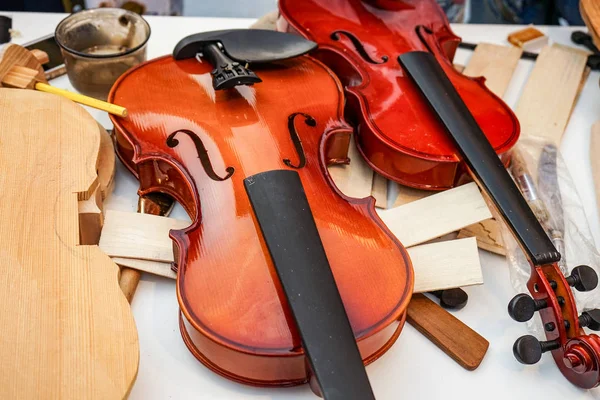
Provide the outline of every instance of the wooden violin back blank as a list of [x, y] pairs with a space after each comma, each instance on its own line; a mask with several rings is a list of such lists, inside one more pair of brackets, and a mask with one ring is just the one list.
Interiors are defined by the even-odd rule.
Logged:
[[1, 258], [4, 264], [0, 272], [0, 325], [3, 329], [0, 344], [0, 398], [95, 399], [127, 398], [137, 373], [139, 353], [136, 329], [130, 308], [118, 285], [118, 268], [98, 247], [80, 245], [78, 200], [86, 200], [97, 189], [96, 161], [99, 153], [100, 139], [98, 125], [83, 108], [61, 97], [32, 91], [0, 89], [0, 185], [3, 195], [0, 211]]

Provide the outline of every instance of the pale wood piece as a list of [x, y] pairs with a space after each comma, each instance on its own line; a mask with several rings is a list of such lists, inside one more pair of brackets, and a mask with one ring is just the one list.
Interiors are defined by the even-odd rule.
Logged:
[[378, 210], [378, 214], [392, 232], [404, 246], [408, 247], [422, 243], [492, 217], [489, 209], [476, 184], [470, 183], [446, 191], [440, 192], [420, 200], [387, 210]]
[[388, 180], [384, 177], [374, 172], [374, 177], [373, 181], [371, 194], [375, 199], [375, 206], [383, 209], [387, 209], [388, 193]]
[[79, 211], [80, 237], [80, 244], [90, 245], [99, 243], [100, 235], [103, 225], [104, 218], [103, 211], [103, 202], [112, 190], [114, 185], [115, 165], [115, 154], [112, 140], [104, 128], [98, 124], [98, 132], [100, 140], [100, 149], [97, 162], [98, 186], [91, 197], [86, 200], [80, 200], [78, 205]]
[[97, 170], [99, 185], [103, 200], [107, 198], [109, 194], [113, 191], [114, 185], [114, 180], [116, 168], [116, 158], [113, 141], [111, 136], [99, 123], [98, 125], [100, 140], [100, 150], [97, 163]]
[[541, 31], [532, 26], [527, 27], [511, 33], [507, 37], [508, 42], [515, 46], [524, 50], [531, 51], [538, 50], [544, 46], [548, 45], [549, 40], [548, 36], [544, 35]]
[[495, 94], [499, 97], [503, 96], [510, 82], [523, 50], [521, 48], [498, 45], [487, 43], [479, 43], [462, 74], [472, 77], [484, 77], [486, 86]]
[[477, 368], [483, 360], [489, 346], [488, 341], [434, 302], [422, 294], [414, 294], [408, 307], [407, 316], [407, 321], [465, 369], [471, 371]]
[[[415, 279], [414, 292], [425, 292], [463, 286], [475, 285], [483, 283], [481, 268], [476, 242], [474, 238], [426, 244], [409, 248], [408, 252], [412, 262], [415, 273]], [[122, 266], [142, 271], [172, 279], [176, 279], [176, 273], [171, 270], [172, 253], [169, 262], [158, 260], [137, 259], [117, 257], [113, 257], [113, 261]], [[169, 240], [168, 236], [168, 230], [163, 223], [160, 233], [165, 239], [165, 246]], [[153, 229], [152, 220], [144, 218], [142, 229]], [[171, 218], [159, 217], [164, 218], [171, 224], [173, 229], [177, 229], [178, 221]], [[151, 248], [140, 238], [138, 245], [141, 249], [150, 250]], [[124, 239], [119, 233], [113, 231], [111, 234]]]
[[482, 249], [496, 254], [506, 256], [506, 251], [503, 240], [500, 223], [494, 219], [489, 219], [467, 227], [460, 230], [458, 234], [459, 239], [463, 238], [476, 237], [478, 247]]
[[329, 174], [340, 191], [349, 197], [356, 198], [364, 198], [370, 196], [373, 183], [373, 178], [374, 172], [364, 160], [357, 149], [354, 139], [353, 134], [349, 144], [348, 156], [351, 162], [347, 165], [339, 164], [328, 167]]
[[116, 257], [168, 262], [173, 262], [173, 243], [168, 234], [171, 229], [182, 229], [190, 225], [190, 222], [186, 221], [146, 214], [107, 210], [99, 246], [105, 253], [112, 257]]
[[34, 69], [18, 66], [14, 66], [10, 71], [5, 74], [1, 82], [2, 86], [9, 88], [30, 89], [34, 89], [38, 72]]
[[31, 53], [41, 65], [43, 65], [49, 62], [49, 57], [47, 53], [41, 50], [37, 49], [34, 49], [30, 50]]
[[581, 0], [579, 6], [581, 15], [585, 23], [588, 28], [589, 32], [593, 39], [595, 45], [600, 48], [600, 3], [596, 0]]
[[429, 191], [417, 189], [406, 186], [400, 185], [394, 182], [398, 190], [398, 194], [392, 206], [394, 208], [413, 202], [417, 200], [423, 199], [436, 193], [436, 192]]
[[475, 238], [467, 238], [420, 245], [408, 248], [408, 252], [412, 261], [415, 274], [414, 292], [418, 293], [481, 284], [483, 280], [477, 244]]
[[171, 269], [172, 262], [166, 262], [146, 260], [124, 258], [116, 257], [112, 257], [112, 260], [117, 264], [128, 269], [150, 273], [150, 274], [165, 277], [171, 279], [176, 279], [177, 275], [178, 274]]
[[[181, 229], [189, 225], [189, 222], [155, 215], [124, 212], [108, 210], [106, 214], [105, 226], [101, 234], [100, 248], [109, 254], [117, 264], [174, 279], [176, 275], [170, 268], [170, 264], [173, 260], [172, 242], [168, 234], [171, 229]], [[426, 291], [478, 284], [483, 283], [475, 238], [464, 239], [428, 244], [408, 248], [415, 272], [415, 291]]]
[[273, 11], [266, 14], [260, 18], [253, 24], [249, 27], [252, 29], [276, 30], [277, 21], [280, 13], [276, 10]]
[[459, 72], [462, 73], [464, 71], [465, 67], [464, 65], [457, 64], [453, 64], [454, 69]]
[[596, 202], [600, 211], [600, 120], [592, 126], [590, 148], [590, 158], [592, 169], [593, 178], [595, 187]]
[[[570, 47], [554, 44], [543, 49], [537, 60], [516, 107], [515, 112], [520, 122], [522, 138], [539, 138], [558, 147], [571, 113], [587, 63], [587, 53]], [[534, 155], [534, 159], [540, 159]]]
[[0, 271], [0, 326], [4, 327], [0, 344], [0, 399], [122, 399], [127, 397], [136, 377], [139, 359], [139, 349], [135, 323], [129, 306], [118, 285], [118, 267], [96, 246], [79, 246], [78, 201], [88, 198], [98, 185], [95, 167], [99, 148], [98, 125], [83, 108], [62, 98], [33, 91], [2, 89], [0, 93], [0, 170], [18, 172], [0, 174], [3, 200], [0, 206], [0, 235], [3, 239], [2, 256], [5, 266]]
[[2, 82], [7, 73], [9, 73], [14, 66], [18, 66], [32, 69], [37, 71], [36, 80], [40, 82], [47, 82], [42, 66], [36, 57], [28, 50], [21, 46], [14, 44], [7, 44], [0, 53], [0, 87], [3, 86]]

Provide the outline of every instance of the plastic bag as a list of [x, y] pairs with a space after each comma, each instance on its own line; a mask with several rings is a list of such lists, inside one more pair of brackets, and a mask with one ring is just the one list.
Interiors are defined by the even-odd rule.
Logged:
[[[558, 149], [553, 145], [538, 139], [521, 139], [510, 154], [511, 160], [509, 171], [521, 191], [562, 257], [559, 265], [565, 276], [569, 276], [572, 269], [580, 265], [588, 265], [599, 273], [600, 255], [595, 246], [582, 204], [572, 179]], [[509, 265], [511, 283], [517, 292], [528, 293], [527, 282], [531, 274], [531, 268], [524, 254], [506, 227], [504, 227], [503, 234]], [[573, 289], [575, 299], [580, 312], [595, 308], [600, 308], [600, 297], [597, 292], [579, 292]], [[543, 332], [539, 317], [528, 322], [528, 329], [536, 334]]]

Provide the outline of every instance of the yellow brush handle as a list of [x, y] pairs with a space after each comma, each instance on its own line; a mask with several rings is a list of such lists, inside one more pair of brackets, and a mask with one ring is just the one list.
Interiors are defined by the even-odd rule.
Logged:
[[35, 84], [35, 89], [41, 91], [58, 95], [65, 97], [75, 102], [85, 105], [122, 117], [127, 117], [127, 109], [123, 107], [76, 93], [54, 87], [50, 85], [39, 82]]

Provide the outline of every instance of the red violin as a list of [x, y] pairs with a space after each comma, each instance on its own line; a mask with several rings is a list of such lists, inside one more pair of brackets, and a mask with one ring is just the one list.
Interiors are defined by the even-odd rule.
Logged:
[[[140, 195], [160, 191], [180, 201], [193, 222], [185, 230], [172, 232], [177, 270], [177, 293], [181, 311], [181, 331], [187, 347], [206, 366], [222, 376], [243, 383], [262, 386], [286, 386], [304, 383], [316, 375], [321, 392], [329, 399], [369, 399], [372, 395], [366, 383], [355, 389], [351, 385], [366, 377], [363, 366], [377, 359], [395, 342], [403, 326], [413, 286], [413, 273], [408, 254], [375, 213], [373, 199], [350, 199], [338, 191], [326, 170], [329, 163], [346, 162], [351, 129], [343, 119], [344, 90], [334, 74], [320, 62], [305, 55], [289, 60], [276, 59], [287, 50], [298, 55], [298, 41], [307, 42], [297, 36], [267, 31], [231, 31], [197, 34], [182, 40], [171, 56], [161, 57], [131, 69], [114, 84], [108, 100], [128, 107], [128, 118], [114, 118], [117, 155], [140, 182]], [[273, 182], [279, 182], [267, 193], [275, 202], [307, 198], [307, 203], [282, 209], [265, 223], [260, 217], [274, 210], [275, 206], [264, 207], [250, 195], [265, 177]], [[313, 271], [320, 261], [312, 256], [323, 250], [330, 265], [325, 268], [323, 278], [308, 280], [302, 296], [289, 294], [281, 269], [291, 272], [293, 286], [303, 271]], [[310, 207], [320, 239], [304, 245], [311, 223], [302, 228], [296, 222], [282, 235], [270, 235], [267, 224], [291, 221]], [[325, 327], [333, 321], [333, 330], [345, 323], [334, 316], [347, 312], [349, 339], [356, 350], [359, 365], [341, 381], [352, 362], [352, 348], [317, 357], [342, 344], [345, 333], [335, 332], [322, 339]], [[329, 295], [317, 289], [332, 273], [343, 302], [331, 312], [318, 314]], [[243, 66], [257, 56], [262, 63], [251, 71]], [[284, 190], [295, 182], [303, 185], [292, 196]], [[280, 269], [276, 262], [282, 250], [287, 260]], [[263, 47], [280, 44], [283, 49], [266, 52]], [[308, 251], [307, 258], [289, 255], [295, 251]], [[304, 308], [307, 325], [294, 307]], [[332, 362], [339, 355], [342, 364]], [[279, 244], [292, 237], [292, 243]]]
[[381, 175], [407, 186], [424, 189], [441, 190], [450, 188], [468, 179], [468, 172], [456, 154], [456, 148], [439, 121], [431, 116], [429, 107], [398, 62], [398, 56], [411, 51], [425, 51], [433, 54], [454, 86], [497, 153], [502, 154], [515, 144], [519, 135], [519, 122], [508, 106], [484, 85], [484, 79], [466, 77], [455, 70], [451, 61], [460, 40], [451, 30], [445, 15], [435, 1], [429, 0], [398, 1], [394, 0], [308, 0], [304, 1], [280, 0], [281, 17], [277, 29], [298, 32], [305, 37], [320, 44], [317, 57], [334, 70], [346, 88], [347, 103], [346, 117], [357, 125], [357, 146], [370, 166]]
[[514, 356], [524, 364], [536, 364], [545, 352], [550, 352], [563, 375], [572, 383], [585, 389], [600, 385], [600, 336], [586, 333], [583, 328], [598, 329], [599, 309], [578, 314], [571, 287], [583, 292], [597, 288], [598, 278], [594, 270], [586, 265], [573, 268], [570, 276], [564, 277], [558, 265], [561, 256], [513, 182], [498, 155], [510, 149], [519, 136], [519, 124], [512, 110], [484, 86], [484, 80], [465, 77], [454, 69], [451, 61], [460, 39], [452, 33], [444, 13], [434, 0], [280, 0], [281, 17], [277, 26], [281, 30], [296, 32], [319, 44], [318, 57], [334, 70], [343, 82], [348, 99], [345, 115], [358, 126], [357, 146], [366, 160], [377, 172], [394, 181], [417, 188], [439, 190], [452, 187], [472, 177], [487, 193], [532, 265], [528, 287], [531, 295], [519, 294], [509, 303], [508, 310], [512, 318], [521, 322], [531, 319], [538, 311], [545, 327], [546, 341], [542, 342], [530, 335], [519, 338], [513, 348]]

